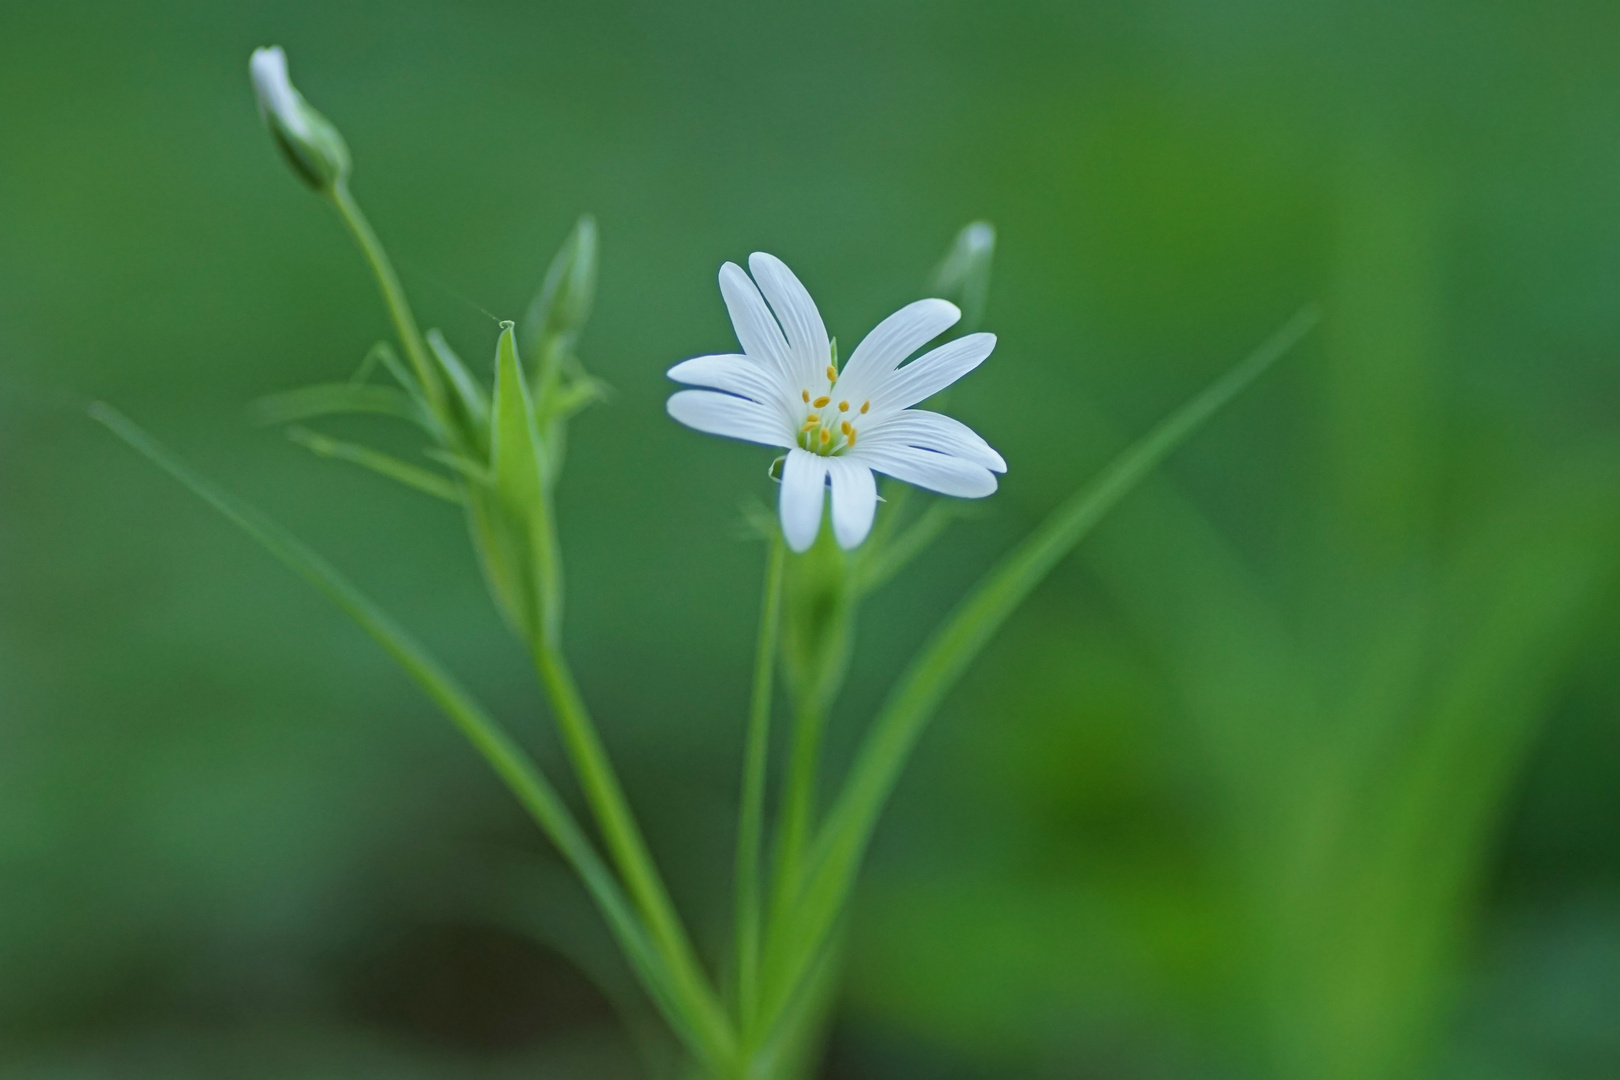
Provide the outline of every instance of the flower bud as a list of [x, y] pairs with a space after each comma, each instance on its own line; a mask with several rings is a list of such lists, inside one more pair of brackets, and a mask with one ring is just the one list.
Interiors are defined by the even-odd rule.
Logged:
[[597, 239], [594, 218], [585, 214], [579, 221], [552, 261], [540, 290], [525, 314], [522, 337], [524, 345], [547, 362], [546, 352], [568, 353], [588, 319], [593, 304], [597, 272]]
[[350, 166], [348, 147], [335, 127], [306, 101], [290, 82], [285, 53], [279, 46], [255, 49], [250, 60], [250, 71], [260, 111], [279, 147], [298, 175], [317, 191], [327, 194], [348, 176]]
[[964, 314], [958, 331], [965, 332], [975, 329], [981, 319], [988, 293], [991, 268], [995, 244], [995, 230], [988, 222], [971, 222], [959, 232], [944, 259], [936, 269], [932, 285], [933, 295], [955, 302]]

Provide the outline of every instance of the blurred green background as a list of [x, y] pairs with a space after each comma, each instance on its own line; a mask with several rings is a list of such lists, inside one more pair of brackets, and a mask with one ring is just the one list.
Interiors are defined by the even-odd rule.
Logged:
[[[1609, 1078], [1620, 1074], [1620, 722], [1620, 6], [1596, 2], [887, 3], [0, 3], [0, 1077], [635, 1076], [640, 1066], [598, 963], [606, 945], [584, 900], [494, 778], [367, 638], [216, 516], [82, 416], [82, 401], [106, 398], [314, 544], [428, 641], [563, 776], [529, 667], [490, 609], [456, 511], [303, 451], [246, 419], [256, 395], [347, 375], [387, 324], [371, 283], [332, 212], [288, 174], [257, 119], [245, 67], [253, 46], [286, 45], [295, 81], [349, 138], [357, 193], [395, 256], [420, 315], [473, 359], [492, 354], [495, 316], [518, 314], [578, 212], [595, 212], [603, 235], [599, 302], [580, 354], [618, 393], [577, 422], [561, 492], [572, 654], [677, 897], [712, 956], [719, 955], [761, 552], [742, 527], [744, 503], [771, 498], [763, 450], [694, 435], [663, 416], [669, 364], [734, 345], [714, 280], [719, 263], [764, 248], [795, 267], [845, 346], [907, 300], [962, 222], [989, 218], [1001, 237], [987, 321], [1001, 345], [951, 402], [1012, 464], [1002, 489], [865, 610], [852, 680], [829, 740], [834, 771], [909, 651], [979, 570], [1126, 442], [1313, 299], [1329, 316], [1306, 345], [1204, 431], [1057, 571], [981, 660], [928, 735], [883, 825], [858, 898], [824, 1072], [840, 1078]], [[333, 423], [326, 430], [413, 445], [382, 425]]]

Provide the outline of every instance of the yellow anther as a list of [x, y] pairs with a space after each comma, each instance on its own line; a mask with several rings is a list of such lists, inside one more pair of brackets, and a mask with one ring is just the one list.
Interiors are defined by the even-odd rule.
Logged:
[[830, 382], [835, 382], [838, 376], [838, 371], [833, 365], [829, 365], [826, 370], [827, 377]]
[[867, 413], [870, 407], [870, 401], [868, 400], [861, 405], [859, 412], [863, 415]]
[[847, 412], [851, 406], [848, 401], [840, 401], [838, 407], [841, 412]]
[[807, 388], [802, 391], [802, 400], [807, 404], [810, 400], [810, 394]]
[[831, 436], [830, 431], [826, 429], [822, 429], [820, 433], [820, 442], [824, 445], [831, 441]]
[[853, 448], [857, 440], [857, 431], [852, 428], [848, 433], [848, 439], [847, 443], [848, 447]]
[[842, 432], [846, 437], [851, 435], [854, 429], [847, 420], [841, 422], [840, 428]]
[[811, 414], [806, 419], [804, 426], [805, 431], [817, 426], [821, 423], [819, 415]]
[[817, 408], [821, 408], [827, 405], [831, 401], [830, 397], [824, 395], [815, 399], [811, 404]]

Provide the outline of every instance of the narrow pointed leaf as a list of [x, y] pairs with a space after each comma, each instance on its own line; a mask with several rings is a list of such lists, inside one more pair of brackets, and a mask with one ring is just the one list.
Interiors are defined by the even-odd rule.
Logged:
[[693, 1028], [663, 961], [619, 885], [553, 787], [505, 731], [426, 650], [335, 569], [285, 529], [192, 470], [190, 466], [115, 409], [98, 402], [89, 408], [90, 415], [197, 495], [327, 597], [374, 639], [440, 708], [496, 772], [580, 876], [634, 968], [655, 1001], [671, 1012], [672, 1027], [690, 1039]]
[[349, 414], [374, 414], [391, 416], [406, 420], [437, 436], [437, 426], [430, 414], [405, 391], [385, 386], [349, 383], [329, 383], [309, 386], [260, 398], [252, 407], [252, 415], [257, 422], [267, 425], [295, 422], [326, 415]]
[[460, 505], [464, 502], [460, 490], [454, 483], [440, 475], [359, 444], [332, 439], [303, 427], [293, 427], [286, 432], [289, 438], [319, 456], [354, 463], [430, 495]]

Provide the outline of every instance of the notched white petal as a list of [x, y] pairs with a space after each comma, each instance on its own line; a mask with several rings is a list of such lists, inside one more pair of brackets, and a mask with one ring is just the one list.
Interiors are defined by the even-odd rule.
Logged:
[[822, 375], [830, 357], [830, 343], [824, 323], [811, 296], [793, 272], [779, 258], [764, 252], [755, 252], [749, 258], [749, 268], [784, 331], [793, 360], [792, 375], [802, 384], [809, 385]]
[[944, 414], [918, 409], [907, 409], [885, 419], [862, 437], [871, 447], [906, 446], [930, 450], [966, 459], [996, 472], [1003, 473], [1007, 471], [1006, 461], [990, 445], [968, 426]]
[[667, 401], [667, 412], [676, 420], [699, 431], [780, 448], [792, 447], [791, 433], [785, 430], [777, 409], [732, 395], [708, 390], [685, 390], [673, 394]]
[[719, 279], [722, 295], [739, 341], [745, 353], [768, 365], [784, 383], [793, 380], [793, 370], [789, 348], [780, 328], [756, 285], [743, 269], [735, 263], [727, 262], [721, 268]]
[[978, 366], [991, 354], [996, 342], [996, 335], [982, 332], [964, 336], [931, 351], [892, 373], [871, 395], [874, 410], [886, 412], [908, 408], [947, 387]]
[[779, 499], [779, 512], [784, 538], [793, 551], [801, 553], [812, 547], [820, 528], [825, 492], [828, 459], [798, 448], [789, 451], [784, 467]]
[[909, 356], [959, 321], [961, 313], [955, 305], [943, 299], [924, 299], [909, 304], [887, 317], [865, 336], [851, 355], [842, 378], [853, 386], [876, 386], [879, 380], [897, 367]]
[[831, 484], [831, 513], [835, 537], [840, 546], [847, 550], [857, 547], [865, 540], [871, 529], [878, 500], [875, 479], [871, 471], [866, 465], [846, 457], [827, 458]]
[[877, 471], [914, 485], [955, 497], [976, 498], [988, 496], [997, 490], [996, 476], [986, 468], [967, 460], [931, 451], [907, 447], [870, 446], [863, 442], [846, 456]]
[[[693, 358], [676, 365], [667, 371], [667, 376], [677, 382], [714, 389], [745, 397], [778, 409], [789, 403], [779, 380], [761, 362], [742, 354], [719, 354]], [[791, 427], [792, 420], [784, 416], [783, 423]]]

